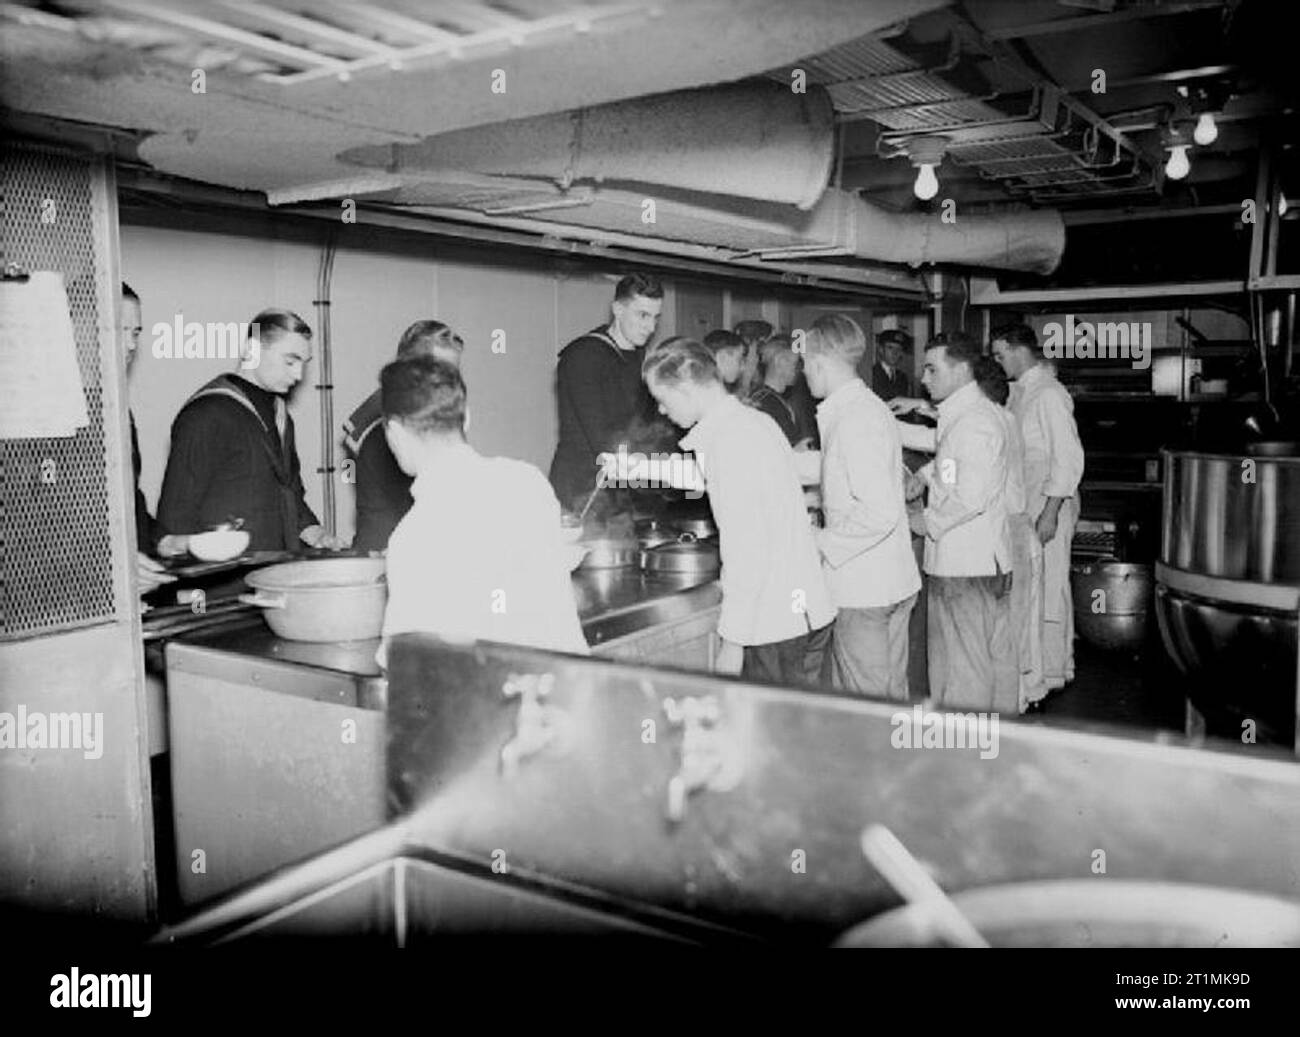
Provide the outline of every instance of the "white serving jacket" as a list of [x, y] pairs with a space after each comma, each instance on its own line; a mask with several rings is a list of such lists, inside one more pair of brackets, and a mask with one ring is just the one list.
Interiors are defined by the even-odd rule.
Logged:
[[927, 480], [929, 494], [924, 519], [927, 534], [924, 557], [925, 572], [938, 576], [981, 576], [1012, 571], [1012, 561], [1007, 522], [1007, 489], [1009, 458], [1007, 425], [998, 406], [990, 401], [972, 380], [940, 402], [936, 457], [917, 473]]
[[822, 449], [821, 494], [826, 527], [816, 534], [832, 599], [837, 608], [884, 607], [898, 603], [920, 590], [921, 583], [913, 552], [904, 494], [901, 443], [896, 421], [884, 402], [856, 377], [832, 392], [816, 409]]

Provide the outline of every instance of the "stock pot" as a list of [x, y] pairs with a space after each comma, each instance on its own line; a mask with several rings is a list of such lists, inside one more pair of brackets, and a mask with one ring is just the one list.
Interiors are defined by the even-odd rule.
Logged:
[[272, 566], [249, 573], [244, 579], [254, 593], [239, 596], [242, 602], [260, 607], [268, 625], [277, 636], [290, 640], [313, 642], [353, 641], [377, 638], [381, 632], [387, 593], [385, 560], [381, 558], [331, 558], [295, 561]]
[[1247, 720], [1258, 728], [1258, 740], [1295, 744], [1298, 636], [1300, 609], [1300, 445], [1288, 442], [1254, 443], [1239, 454], [1184, 450], [1163, 451], [1164, 489], [1161, 555], [1156, 567], [1155, 610], [1164, 644], [1172, 658], [1189, 680], [1187, 694], [1202, 715], [1238, 736]]

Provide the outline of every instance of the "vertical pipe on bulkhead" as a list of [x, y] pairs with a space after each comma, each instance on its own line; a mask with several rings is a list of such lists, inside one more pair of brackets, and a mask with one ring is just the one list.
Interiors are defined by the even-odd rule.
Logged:
[[315, 304], [319, 347], [317, 390], [319, 395], [321, 450], [321, 463], [317, 471], [322, 476], [323, 510], [322, 521], [329, 535], [335, 535], [337, 528], [337, 511], [334, 478], [335, 470], [335, 433], [334, 429], [330, 302], [332, 273], [336, 249], [335, 231], [331, 229], [322, 248], [319, 266]]

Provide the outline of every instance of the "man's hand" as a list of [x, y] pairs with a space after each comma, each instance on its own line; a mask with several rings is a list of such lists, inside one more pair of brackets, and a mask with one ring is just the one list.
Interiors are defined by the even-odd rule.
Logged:
[[1056, 509], [1045, 508], [1036, 523], [1036, 532], [1041, 543], [1045, 545], [1055, 537], [1058, 527], [1058, 515]]
[[936, 408], [929, 401], [917, 398], [896, 397], [887, 402], [887, 406], [896, 416], [914, 412], [930, 418], [937, 418], [938, 413]]
[[904, 477], [904, 481], [905, 501], [910, 502], [919, 498], [926, 492], [926, 482], [913, 473], [905, 470]]
[[1065, 499], [1057, 497], [1048, 497], [1045, 505], [1035, 524], [1036, 532], [1041, 543], [1045, 545], [1054, 539], [1058, 529], [1059, 511]]
[[300, 532], [300, 539], [309, 546], [313, 548], [332, 551], [344, 549], [348, 546], [346, 541], [341, 538], [328, 534], [322, 525], [313, 525], [305, 528]]
[[175, 581], [176, 577], [166, 572], [161, 564], [144, 553], [137, 551], [137, 578], [140, 595], [147, 594], [161, 586]]
[[908, 509], [909, 530], [916, 536], [925, 537], [929, 534], [925, 523], [924, 512], [918, 509]]
[[720, 645], [714, 662], [714, 672], [726, 675], [740, 675], [743, 663], [743, 646], [725, 639], [720, 639]]
[[169, 534], [162, 537], [157, 543], [157, 552], [160, 557], [177, 557], [188, 553], [189, 535], [175, 535]]

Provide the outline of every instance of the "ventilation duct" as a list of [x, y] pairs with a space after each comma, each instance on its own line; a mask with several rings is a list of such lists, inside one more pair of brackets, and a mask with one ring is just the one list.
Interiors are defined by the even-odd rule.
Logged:
[[[712, 245], [773, 259], [852, 257], [868, 261], [916, 265], [935, 263], [1046, 273], [1057, 267], [1064, 249], [1064, 224], [1058, 212], [1045, 210], [979, 216], [958, 214], [952, 224], [934, 213], [890, 213], [827, 185], [834, 149], [830, 101], [820, 88], [801, 95], [775, 84], [759, 83], [671, 94], [439, 135], [418, 144], [359, 148], [340, 155], [343, 160], [381, 170], [405, 186], [374, 200], [399, 204], [517, 214], [563, 208], [565, 225]], [[644, 222], [643, 202], [655, 200], [655, 222]], [[304, 195], [271, 194], [273, 204], [304, 200]]]
[[454, 171], [510, 178], [548, 181], [563, 189], [580, 182], [641, 184], [785, 203], [806, 210], [814, 205], [827, 185], [834, 156], [834, 118], [829, 96], [821, 88], [804, 94], [767, 83], [665, 94], [565, 113], [500, 123], [436, 136], [417, 144], [359, 148], [341, 154], [341, 159], [418, 180]]

